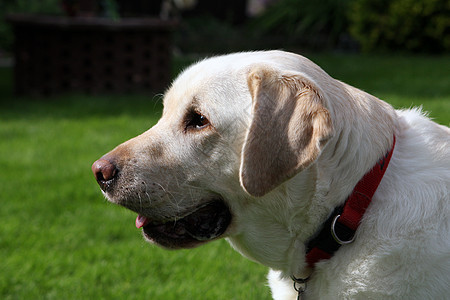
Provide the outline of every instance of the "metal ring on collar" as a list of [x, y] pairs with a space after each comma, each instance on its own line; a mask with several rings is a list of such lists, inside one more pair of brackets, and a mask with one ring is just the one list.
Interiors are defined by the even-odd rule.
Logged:
[[297, 299], [301, 299], [301, 295], [305, 292], [307, 287], [307, 283], [310, 278], [310, 276], [309, 276], [306, 278], [296, 278], [296, 277], [292, 275], [291, 278], [293, 280], [294, 284], [293, 286], [295, 290], [296, 291], [298, 292], [298, 296]]
[[337, 235], [335, 229], [336, 222], [340, 215], [337, 215], [334, 219], [331, 225], [331, 234], [334, 239], [338, 244], [343, 245], [352, 243], [355, 239], [355, 234], [350, 240], [344, 241], [346, 240], [341, 240]]

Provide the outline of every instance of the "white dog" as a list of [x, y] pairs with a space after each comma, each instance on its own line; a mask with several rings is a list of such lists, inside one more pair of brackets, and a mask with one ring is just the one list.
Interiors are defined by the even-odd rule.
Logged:
[[364, 92], [332, 78], [316, 65], [302, 56], [278, 51], [233, 54], [204, 60], [190, 67], [179, 76], [165, 95], [163, 116], [155, 126], [143, 134], [124, 143], [94, 163], [92, 169], [107, 199], [137, 212], [136, 227], [141, 228], [146, 239], [164, 247], [173, 249], [193, 247], [224, 236], [241, 254], [270, 268], [269, 279], [274, 299], [294, 299], [301, 294], [304, 299], [449, 299], [450, 287], [450, 130], [431, 121], [418, 110], [395, 110], [388, 104]]

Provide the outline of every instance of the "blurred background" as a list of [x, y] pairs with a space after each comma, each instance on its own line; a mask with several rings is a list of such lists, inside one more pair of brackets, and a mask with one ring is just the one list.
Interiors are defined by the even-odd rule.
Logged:
[[0, 0], [0, 205], [0, 299], [54, 298], [77, 299], [129, 299], [143, 297], [150, 299], [271, 299], [265, 278], [266, 268], [243, 258], [221, 240], [193, 250], [167, 251], [146, 244], [134, 226], [135, 214], [105, 202], [90, 170], [91, 163], [120, 143], [146, 130], [156, 123], [161, 114], [163, 93], [174, 77], [186, 66], [206, 56], [245, 50], [283, 49], [307, 56], [334, 77], [367, 91], [399, 108], [422, 106], [435, 121], [448, 126], [450, 122], [450, 2], [446, 0], [328, 0], [320, 1], [292, 0], [137, 0], [133, 1], [115, 0]]

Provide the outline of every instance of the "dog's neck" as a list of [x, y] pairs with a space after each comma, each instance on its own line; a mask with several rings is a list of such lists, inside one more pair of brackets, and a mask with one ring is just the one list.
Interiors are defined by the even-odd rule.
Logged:
[[[303, 225], [297, 236], [298, 240], [292, 244], [302, 246], [292, 247], [290, 254], [291, 270], [282, 272], [287, 276], [305, 277], [311, 271], [307, 267], [302, 253], [307, 253], [304, 245], [317, 231], [335, 208], [341, 206], [352, 192], [354, 188], [361, 179], [386, 153], [391, 148], [397, 125], [395, 119], [395, 111], [391, 106], [371, 96], [359, 91], [364, 96], [359, 99], [337, 99], [338, 104], [349, 107], [342, 115], [334, 115], [334, 123], [337, 127], [335, 136], [330, 141], [314, 165], [310, 168], [308, 176], [316, 178], [313, 196], [309, 200], [307, 195], [301, 192], [298, 201], [307, 201], [310, 205], [304, 208], [308, 211], [296, 220]], [[301, 191], [300, 185], [305, 184], [304, 174], [300, 174], [287, 184], [292, 186], [289, 190]], [[371, 103], [360, 106], [357, 102], [363, 99], [365, 102], [368, 96]], [[349, 113], [359, 118], [350, 118]], [[348, 86], [349, 89], [355, 89]]]
[[395, 112], [392, 107], [374, 98], [371, 103], [363, 105], [355, 104], [359, 99], [338, 99], [332, 104], [348, 107], [345, 112], [338, 115], [336, 111], [332, 111], [335, 128], [335, 135], [328, 143], [316, 162], [268, 194], [258, 199], [250, 199], [242, 203], [252, 203], [235, 210], [242, 216], [236, 216], [245, 222], [246, 230], [233, 236], [228, 239], [232, 246], [243, 255], [275, 270], [280, 270], [286, 278], [291, 276], [304, 277], [308, 274], [305, 258], [307, 241], [314, 235], [335, 208], [343, 204], [358, 182], [376, 163], [386, 152], [391, 147], [395, 129], [394, 118]]

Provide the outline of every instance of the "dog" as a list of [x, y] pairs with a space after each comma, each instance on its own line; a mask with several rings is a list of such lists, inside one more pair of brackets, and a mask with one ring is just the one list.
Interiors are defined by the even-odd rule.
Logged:
[[268, 277], [273, 299], [442, 299], [447, 299], [450, 291], [450, 129], [432, 122], [420, 109], [396, 110], [384, 101], [331, 77], [317, 65], [302, 56], [281, 51], [263, 51], [232, 54], [205, 59], [184, 70], [174, 81], [165, 94], [163, 114], [158, 123], [146, 132], [120, 145], [92, 164], [93, 172], [106, 198], [137, 213], [136, 224], [147, 241], [169, 249], [192, 248], [217, 239], [226, 238], [233, 248], [246, 257], [270, 268]]

